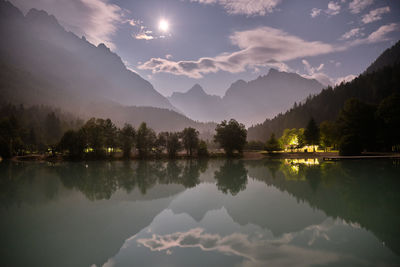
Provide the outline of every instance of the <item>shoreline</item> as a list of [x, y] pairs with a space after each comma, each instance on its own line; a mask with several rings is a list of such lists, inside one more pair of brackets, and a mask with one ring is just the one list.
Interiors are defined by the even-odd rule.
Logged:
[[336, 152], [281, 152], [269, 153], [265, 151], [244, 151], [242, 155], [236, 154], [232, 157], [227, 157], [223, 152], [211, 152], [209, 156], [205, 157], [190, 157], [184, 154], [179, 155], [176, 157], [171, 159], [165, 154], [158, 156], [154, 156], [142, 159], [137, 156], [134, 156], [128, 159], [114, 155], [109, 157], [99, 158], [88, 158], [73, 160], [74, 159], [69, 159], [61, 155], [51, 156], [44, 154], [34, 154], [22, 156], [16, 156], [8, 160], [15, 162], [56, 162], [73, 161], [77, 162], [94, 161], [99, 161], [103, 160], [108, 161], [119, 161], [142, 160], [191, 160], [214, 159], [234, 159], [251, 160], [274, 159], [308, 159], [317, 158], [323, 161], [355, 160], [370, 159], [400, 159], [400, 153], [385, 153], [375, 152], [365, 153], [355, 156], [341, 156]]

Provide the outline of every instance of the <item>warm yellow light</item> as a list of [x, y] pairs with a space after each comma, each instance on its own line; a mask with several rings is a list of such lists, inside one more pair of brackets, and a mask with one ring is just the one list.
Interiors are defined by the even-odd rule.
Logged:
[[167, 21], [163, 19], [159, 22], [159, 29], [164, 32], [167, 32], [169, 29], [169, 25], [168, 21]]

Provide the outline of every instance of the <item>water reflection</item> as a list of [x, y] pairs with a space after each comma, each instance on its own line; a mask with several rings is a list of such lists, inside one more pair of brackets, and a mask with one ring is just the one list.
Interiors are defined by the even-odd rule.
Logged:
[[237, 161], [227, 160], [224, 165], [220, 167], [218, 171], [215, 172], [214, 177], [216, 181], [216, 184], [219, 190], [220, 190], [225, 194], [229, 192], [230, 194], [235, 195], [241, 191], [246, 189], [247, 179], [247, 171], [242, 161]]
[[[398, 193], [400, 164], [386, 160], [366, 161], [322, 162], [314, 160], [272, 160], [264, 161], [220, 160], [198, 161], [177, 161], [98, 162], [49, 164], [27, 163], [0, 164], [0, 207], [2, 236], [0, 252], [7, 264], [14, 266], [52, 266], [101, 266], [105, 263], [120, 266], [178, 265], [182, 266], [227, 265], [289, 265], [301, 262], [307, 265], [319, 264], [350, 265], [383, 264], [398, 264], [400, 252], [400, 197]], [[69, 259], [61, 264], [56, 261], [61, 258]]]

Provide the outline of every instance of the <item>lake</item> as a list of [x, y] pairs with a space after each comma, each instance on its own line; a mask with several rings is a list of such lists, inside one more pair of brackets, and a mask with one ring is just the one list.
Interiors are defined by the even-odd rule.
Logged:
[[2, 266], [223, 266], [400, 266], [400, 162], [395, 160], [358, 160], [334, 162], [322, 162], [312, 159], [288, 160], [259, 160], [251, 161], [218, 159], [205, 161], [157, 161], [42, 163], [0, 163], [0, 251]]

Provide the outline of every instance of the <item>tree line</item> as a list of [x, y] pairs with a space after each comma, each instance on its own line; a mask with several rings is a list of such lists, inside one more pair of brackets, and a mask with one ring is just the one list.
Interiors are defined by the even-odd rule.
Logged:
[[58, 142], [66, 130], [79, 128], [84, 122], [73, 115], [67, 113], [63, 113], [59, 110], [46, 106], [33, 106], [26, 108], [22, 105], [17, 106], [10, 104], [4, 104], [0, 106], [0, 156], [3, 158], [9, 158], [16, 155], [21, 155], [33, 153], [44, 153], [55, 148]]
[[[131, 124], [125, 124], [122, 128], [118, 128], [110, 119], [92, 118], [85, 122], [69, 115], [45, 106], [35, 106], [28, 108], [9, 104], [0, 107], [0, 157], [5, 158], [22, 155], [50, 153], [50, 154], [61, 153], [72, 159], [94, 158], [106, 158], [112, 156], [117, 151], [121, 151], [124, 158], [130, 158], [135, 147], [139, 158], [159, 157], [164, 154], [171, 158], [175, 158], [181, 150], [185, 150], [188, 157], [196, 156], [201, 157], [209, 156], [207, 141], [199, 139], [199, 131], [190, 126], [179, 132], [161, 132], [157, 133], [144, 122], [136, 129]], [[235, 153], [242, 154], [246, 140], [247, 132], [244, 125], [232, 119], [228, 121], [223, 121], [217, 125], [213, 141], [226, 152], [229, 157]]]
[[334, 88], [330, 87], [327, 88], [317, 95], [308, 97], [302, 104], [295, 103], [291, 109], [282, 114], [278, 115], [272, 119], [268, 119], [261, 124], [256, 125], [248, 129], [248, 140], [260, 140], [265, 142], [273, 132], [280, 137], [285, 129], [302, 128], [306, 126], [309, 119], [312, 116], [319, 125], [324, 121], [335, 121], [348, 99], [355, 98], [362, 102], [377, 106], [385, 99], [395, 94], [400, 94], [400, 64], [396, 64], [384, 67], [374, 72], [361, 75], [349, 83], [342, 83]]
[[[124, 158], [131, 158], [133, 148], [136, 148], [138, 157], [144, 159], [151, 157], [157, 158], [164, 154], [171, 158], [176, 158], [181, 150], [185, 150], [188, 157], [198, 156], [199, 157], [205, 157], [209, 155], [207, 147], [207, 143], [199, 138], [199, 132], [190, 126], [179, 132], [160, 132], [158, 134], [143, 121], [136, 130], [131, 124], [126, 124], [120, 129], [109, 119], [90, 118], [79, 130], [68, 130], [63, 136], [58, 145], [59, 151], [67, 154], [70, 158], [81, 159], [85, 157], [100, 158], [110, 156], [119, 149], [121, 150]], [[246, 135], [247, 131], [243, 125], [232, 119], [228, 122], [224, 121], [217, 125], [214, 139], [225, 151], [228, 156], [232, 156], [236, 150], [241, 155], [246, 139]]]
[[348, 99], [335, 120], [322, 122], [318, 125], [312, 117], [307, 124], [306, 128], [299, 128], [285, 129], [279, 141], [273, 133], [265, 145], [265, 149], [271, 152], [286, 149], [298, 149], [307, 145], [313, 147], [313, 150], [317, 146], [325, 150], [332, 149], [338, 149], [341, 155], [357, 155], [364, 151], [385, 151], [400, 152], [400, 131], [398, 126], [400, 125], [400, 94], [394, 94], [386, 98], [376, 105], [367, 103], [355, 98]]

